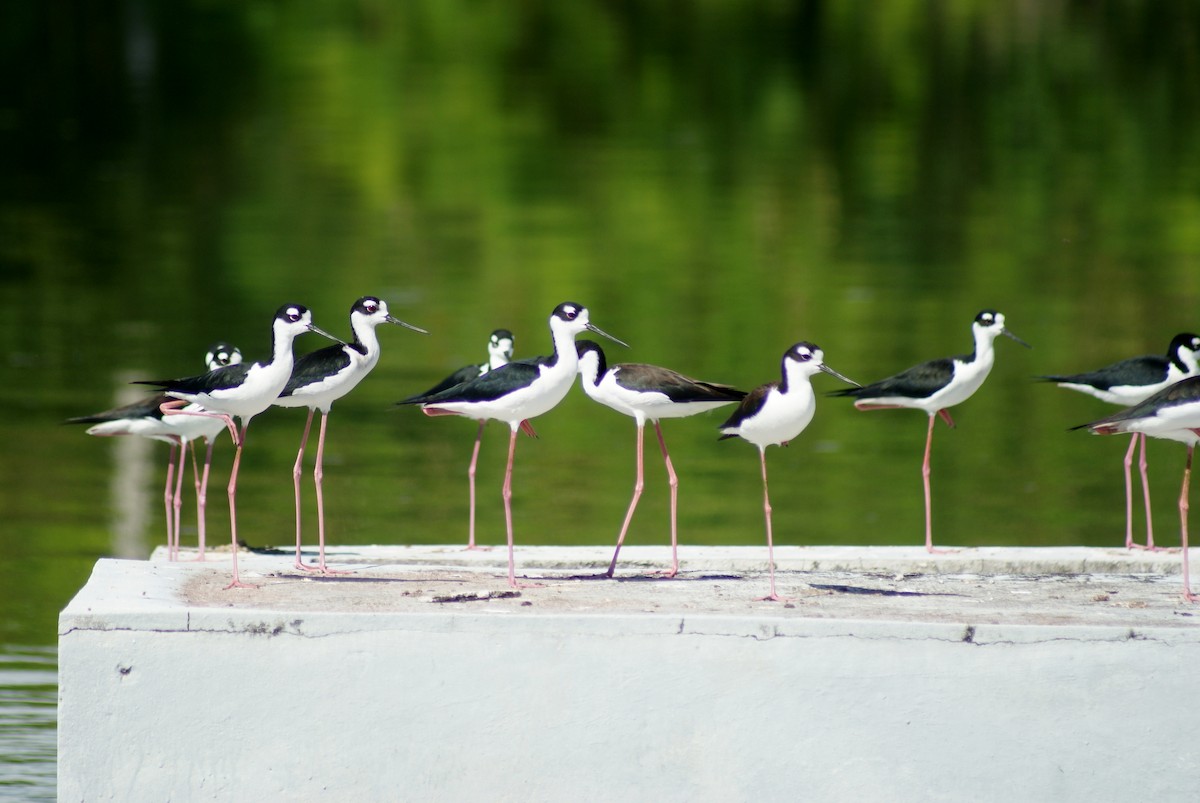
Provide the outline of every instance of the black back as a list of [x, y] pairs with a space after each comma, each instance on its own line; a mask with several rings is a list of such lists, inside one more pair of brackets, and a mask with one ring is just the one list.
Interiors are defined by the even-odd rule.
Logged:
[[541, 375], [540, 366], [552, 366], [558, 361], [556, 355], [530, 358], [512, 362], [471, 379], [434, 393], [420, 394], [402, 400], [396, 404], [435, 404], [441, 402], [471, 402], [490, 401], [504, 396], [516, 389], [529, 385]]
[[1157, 384], [1166, 380], [1172, 363], [1182, 372], [1187, 372], [1189, 368], [1180, 358], [1179, 353], [1185, 349], [1195, 351], [1200, 344], [1200, 336], [1193, 333], [1180, 333], [1173, 338], [1165, 356], [1147, 355], [1126, 359], [1092, 371], [1071, 375], [1047, 375], [1036, 378], [1046, 381], [1086, 385], [1104, 391], [1121, 386], [1144, 386]]
[[95, 414], [66, 419], [66, 423], [79, 424], [93, 424], [135, 418], [143, 418], [162, 419], [161, 404], [175, 400], [164, 394], [157, 394], [145, 399]]
[[[731, 415], [718, 429], [722, 429], [739, 426], [745, 420], [753, 416], [761, 409], [766, 397], [771, 390], [780, 387], [780, 382], [771, 382], [756, 387], [745, 396]], [[737, 437], [733, 432], [720, 435], [719, 440]]]
[[954, 359], [968, 363], [974, 360], [974, 352], [971, 355], [933, 360], [914, 366], [900, 373], [863, 387], [853, 387], [830, 392], [831, 396], [865, 399], [901, 396], [908, 398], [925, 398], [940, 390], [952, 379], [954, 372]]
[[1098, 428], [1103, 429], [1104, 425], [1114, 425], [1122, 422], [1152, 417], [1160, 410], [1187, 404], [1200, 403], [1200, 375], [1184, 379], [1156, 393], [1141, 403], [1120, 411], [1097, 421], [1070, 428], [1074, 430], [1086, 428]]

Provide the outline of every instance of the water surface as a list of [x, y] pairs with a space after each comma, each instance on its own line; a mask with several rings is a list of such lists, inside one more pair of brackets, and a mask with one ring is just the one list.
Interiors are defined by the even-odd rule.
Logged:
[[[475, 426], [390, 405], [483, 353], [491, 329], [512, 328], [521, 356], [545, 352], [549, 310], [568, 298], [588, 304], [597, 324], [633, 345], [609, 359], [650, 362], [746, 388], [777, 378], [780, 354], [798, 339], [818, 342], [835, 369], [866, 383], [928, 358], [970, 351], [969, 322], [982, 307], [999, 308], [1033, 352], [1003, 339], [989, 383], [934, 435], [935, 536], [941, 544], [1119, 544], [1123, 536], [1122, 444], [1066, 431], [1107, 411], [1100, 403], [1030, 381], [1035, 374], [1088, 369], [1134, 354], [1162, 351], [1175, 332], [1200, 329], [1200, 44], [1197, 8], [1173, 3], [891, 4], [718, 2], [693, 5], [575, 2], [280, 5], [130, 2], [115, 13], [20, 4], [5, 12], [0, 129], [0, 542], [8, 562], [0, 640], [20, 660], [8, 705], [19, 725], [5, 744], [4, 790], [27, 777], [47, 777], [46, 721], [36, 719], [45, 685], [21, 680], [52, 665], [56, 615], [101, 555], [143, 554], [162, 539], [157, 502], [166, 448], [99, 442], [61, 420], [112, 406], [133, 379], [193, 374], [212, 340], [233, 340], [254, 358], [267, 352], [269, 317], [285, 301], [308, 304], [322, 327], [346, 335], [349, 305], [364, 293], [383, 296], [397, 315], [433, 332], [381, 331], [384, 353], [376, 373], [335, 408], [330, 424], [325, 483], [331, 543], [465, 542], [465, 470]], [[913, 411], [856, 412], [842, 400], [821, 398], [814, 424], [787, 449], [770, 450], [776, 538], [782, 543], [919, 544], [923, 526], [919, 469], [926, 419]], [[518, 543], [605, 543], [615, 538], [633, 481], [633, 423], [575, 393], [519, 444], [514, 498]], [[689, 544], [762, 543], [760, 482], [753, 448], [715, 440], [719, 414], [665, 426], [681, 482], [680, 539]], [[286, 544], [293, 534], [290, 473], [304, 413], [265, 414], [253, 424], [241, 478], [240, 533], [250, 545]], [[499, 495], [505, 432], [489, 426], [480, 466], [480, 540], [504, 539]], [[1150, 445], [1159, 540], [1174, 542], [1181, 452], [1170, 443]], [[628, 541], [665, 544], [668, 494], [651, 445], [647, 489]], [[222, 442], [211, 496], [210, 537], [228, 537], [221, 491], [231, 450]], [[195, 532], [189, 498], [184, 540]]]

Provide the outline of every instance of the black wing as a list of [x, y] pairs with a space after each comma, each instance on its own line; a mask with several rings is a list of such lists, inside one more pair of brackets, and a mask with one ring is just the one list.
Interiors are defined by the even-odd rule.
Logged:
[[482, 368], [480, 365], [467, 365], [457, 370], [429, 389], [399, 402], [401, 404], [415, 403], [419, 399], [443, 392], [462, 383], [480, 377]]
[[1086, 385], [1101, 390], [1108, 390], [1114, 387], [1154, 385], [1165, 380], [1168, 375], [1170, 362], [1164, 357], [1155, 355], [1147, 355], [1140, 357], [1130, 358], [1093, 371], [1072, 375], [1050, 375], [1037, 377], [1046, 381]]
[[1189, 377], [1156, 393], [1141, 403], [1125, 409], [1097, 421], [1070, 428], [1074, 430], [1088, 428], [1098, 428], [1102, 431], [1109, 425], [1114, 425], [1125, 421], [1153, 417], [1158, 411], [1184, 404], [1191, 404], [1200, 401], [1200, 377]]
[[352, 360], [342, 344], [335, 344], [304, 355], [295, 360], [291, 375], [280, 396], [290, 396], [297, 390], [311, 384], [318, 382], [347, 368]]
[[[731, 415], [718, 429], [723, 430], [727, 428], [739, 426], [745, 419], [751, 417], [760, 410], [768, 393], [779, 386], [779, 382], [772, 382], [756, 387], [745, 396]], [[731, 432], [720, 436], [720, 440], [739, 436]]]
[[536, 357], [512, 362], [489, 372], [436, 393], [419, 395], [402, 400], [399, 404], [435, 404], [441, 402], [468, 402], [489, 401], [503, 396], [519, 388], [531, 384], [541, 373], [540, 366], [553, 364], [557, 357]]
[[696, 380], [669, 369], [657, 366], [644, 364], [622, 364], [617, 367], [616, 382], [623, 387], [636, 391], [661, 392], [673, 402], [679, 403], [713, 401], [741, 401], [747, 393], [727, 385]]
[[[946, 385], [954, 375], [954, 358], [943, 358], [922, 363], [893, 376], [860, 388], [849, 388], [832, 392], [830, 396], [850, 397], [858, 399], [882, 398], [896, 396], [902, 396], [915, 399], [928, 397]], [[965, 361], [971, 361], [969, 357], [958, 358]]]
[[66, 423], [90, 424], [146, 417], [158, 419], [162, 419], [161, 404], [175, 400], [164, 394], [157, 394], [143, 400], [135, 402], [95, 414], [67, 419]]
[[242, 363], [220, 367], [205, 374], [177, 379], [137, 381], [133, 383], [153, 386], [165, 391], [174, 391], [186, 393], [205, 393], [237, 387], [242, 384], [251, 367], [258, 363]]

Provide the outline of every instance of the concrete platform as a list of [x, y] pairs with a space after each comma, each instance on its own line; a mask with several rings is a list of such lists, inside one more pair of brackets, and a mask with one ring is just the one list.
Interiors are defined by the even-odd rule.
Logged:
[[330, 554], [348, 576], [298, 577], [285, 554], [241, 554], [242, 575], [259, 589], [227, 591], [229, 557], [204, 564], [105, 560], [60, 617], [59, 799], [604, 800], [1194, 800], [1194, 760], [1188, 737], [1196, 716], [1193, 672], [1200, 658], [1200, 608], [1180, 600], [1179, 556], [1096, 549], [971, 549], [932, 558], [918, 548], [794, 547], [777, 549], [779, 591], [796, 599], [785, 605], [755, 600], [766, 591], [765, 548], [691, 548], [681, 551], [683, 574], [672, 581], [647, 576], [668, 558], [663, 548], [627, 548], [616, 580], [588, 579], [607, 566], [610, 548], [520, 547], [518, 570], [539, 588], [507, 589], [504, 552], [431, 547], [341, 547]]

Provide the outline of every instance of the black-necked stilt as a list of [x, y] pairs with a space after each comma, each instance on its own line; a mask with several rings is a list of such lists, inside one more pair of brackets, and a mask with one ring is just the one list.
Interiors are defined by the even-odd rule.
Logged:
[[1188, 447], [1179, 505], [1181, 528], [1181, 546], [1184, 599], [1192, 603], [1198, 598], [1190, 590], [1188, 530], [1187, 524], [1189, 504], [1188, 500], [1191, 468], [1195, 446], [1200, 440], [1200, 377], [1190, 377], [1160, 391], [1139, 404], [1108, 417], [1074, 429], [1087, 428], [1097, 434], [1138, 433], [1157, 438], [1180, 441]]
[[[228, 427], [236, 445], [236, 450], [227, 490], [229, 501], [233, 562], [232, 582], [225, 588], [250, 587], [239, 580], [237, 558], [238, 549], [235, 500], [237, 476], [249, 422], [254, 417], [271, 406], [288, 381], [293, 364], [292, 344], [295, 337], [310, 330], [340, 343], [339, 339], [315, 326], [309, 309], [297, 303], [281, 306], [275, 315], [272, 324], [272, 357], [268, 360], [226, 366], [203, 375], [178, 379], [143, 381], [139, 383], [158, 387], [172, 398], [201, 405], [205, 412], [191, 412], [171, 408], [176, 402], [169, 402], [164, 407], [164, 414], [217, 417]], [[242, 420], [240, 434], [233, 421], [234, 416]]]
[[748, 393], [728, 420], [719, 427], [722, 439], [739, 437], [759, 447], [763, 487], [763, 506], [766, 524], [770, 581], [770, 593], [762, 599], [780, 601], [775, 588], [771, 507], [769, 497], [765, 454], [768, 445], [785, 445], [803, 431], [811, 421], [815, 412], [815, 399], [810, 380], [817, 372], [825, 372], [857, 387], [856, 383], [827, 366], [821, 349], [810, 342], [800, 342], [787, 349], [782, 358], [781, 381], [761, 385]]
[[[169, 443], [170, 450], [164, 495], [168, 540], [168, 560], [178, 559], [182, 483], [188, 444], [203, 437], [208, 443], [206, 460], [203, 475], [199, 472], [193, 447], [193, 467], [197, 502], [198, 524], [198, 560], [205, 560], [205, 510], [206, 490], [214, 439], [224, 428], [223, 422], [191, 417], [164, 417], [160, 406], [172, 400], [163, 393], [149, 398], [92, 415], [69, 419], [68, 423], [93, 423], [86, 433], [97, 437], [134, 435]], [[212, 345], [205, 356], [205, 364], [210, 370], [242, 362], [242, 355], [236, 347], [223, 342]], [[175, 479], [175, 456], [179, 451], [178, 480]]]
[[922, 410], [930, 417], [922, 469], [925, 497], [926, 525], [926, 548], [929, 553], [942, 552], [933, 548], [931, 522], [930, 455], [935, 416], [940, 416], [949, 427], [955, 427], [948, 408], [964, 401], [975, 393], [987, 377], [994, 363], [994, 339], [1003, 334], [1029, 349], [1029, 345], [1005, 328], [1003, 315], [993, 310], [983, 310], [973, 320], [974, 350], [971, 354], [934, 360], [922, 363], [893, 376], [863, 387], [837, 391], [831, 395], [854, 397], [856, 409], [865, 410], [896, 408], [909, 408]]
[[630, 363], [607, 366], [604, 352], [595, 341], [583, 340], [576, 343], [582, 384], [585, 392], [594, 400], [634, 419], [637, 427], [637, 472], [633, 495], [624, 518], [612, 559], [605, 576], [613, 577], [618, 557], [644, 486], [643, 453], [644, 426], [648, 421], [654, 424], [668, 475], [671, 492], [671, 527], [672, 567], [663, 575], [673, 578], [678, 572], [677, 541], [677, 499], [678, 481], [663, 436], [659, 419], [687, 417], [741, 401], [747, 394], [728, 385], [699, 381], [666, 368], [651, 365]]
[[[375, 328], [382, 323], [396, 324], [424, 334], [429, 332], [390, 315], [386, 303], [379, 298], [366, 296], [357, 300], [350, 309], [350, 318], [354, 339], [352, 344], [332, 345], [304, 355], [296, 359], [287, 383], [273, 405], [281, 407], [308, 407], [308, 415], [293, 472], [296, 509], [296, 569], [335, 573], [327, 567], [325, 557], [325, 533], [322, 485], [323, 473], [323, 449], [328, 414], [333, 403], [351, 391], [377, 364], [380, 354], [380, 345]], [[318, 410], [322, 413], [314, 471], [318, 519], [319, 549], [317, 567], [312, 567], [303, 563], [301, 555], [301, 479], [304, 453], [314, 413]]]
[[578, 356], [573, 342], [576, 334], [589, 330], [623, 345], [627, 345], [589, 322], [588, 309], [576, 303], [564, 302], [555, 308], [548, 320], [555, 352], [551, 355], [516, 361], [432, 396], [411, 397], [400, 403], [419, 404], [426, 415], [459, 415], [476, 420], [499, 420], [510, 425], [510, 440], [502, 496], [504, 501], [508, 551], [508, 579], [510, 586], [516, 587], [511, 506], [511, 479], [517, 432], [520, 428], [533, 437], [535, 433], [527, 420], [553, 409], [568, 393], [578, 369]]
[[[486, 363], [467, 365], [455, 371], [433, 387], [399, 403], [414, 403], [418, 399], [428, 397], [450, 389], [462, 383], [479, 377], [510, 362], [512, 358], [515, 340], [512, 332], [506, 329], [496, 329], [490, 335], [487, 347], [489, 357]], [[477, 462], [480, 449], [482, 436], [487, 419], [480, 419], [468, 471], [470, 504], [468, 550], [478, 549], [475, 538], [475, 482]]]
[[[1126, 359], [1093, 371], [1071, 375], [1049, 375], [1038, 378], [1053, 382], [1061, 387], [1081, 392], [1106, 402], [1123, 406], [1131, 406], [1144, 401], [1162, 389], [1200, 371], [1197, 361], [1200, 350], [1200, 336], [1192, 333], [1180, 333], [1173, 338], [1166, 355], [1148, 355]], [[1147, 473], [1146, 442], [1144, 433], [1134, 433], [1124, 460], [1127, 524], [1125, 548], [1143, 548], [1133, 541], [1132, 527], [1133, 511], [1132, 482], [1132, 465], [1135, 448], [1141, 444], [1139, 467], [1142, 480], [1147, 532], [1146, 549], [1154, 550], [1151, 504]]]

